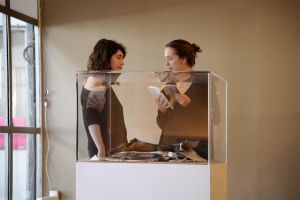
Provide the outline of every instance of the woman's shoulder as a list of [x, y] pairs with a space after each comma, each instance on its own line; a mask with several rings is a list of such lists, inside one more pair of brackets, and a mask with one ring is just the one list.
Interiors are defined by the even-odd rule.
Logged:
[[101, 76], [95, 76], [91, 75], [93, 76], [89, 76], [86, 81], [84, 85], [84, 88], [87, 90], [94, 90], [95, 88], [104, 87], [105, 87], [105, 78]]

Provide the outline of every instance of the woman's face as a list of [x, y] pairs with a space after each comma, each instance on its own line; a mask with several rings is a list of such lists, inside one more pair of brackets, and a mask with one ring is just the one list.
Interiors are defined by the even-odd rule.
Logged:
[[170, 47], [166, 47], [165, 50], [165, 57], [166, 61], [165, 65], [172, 71], [177, 71], [190, 70], [191, 68], [191, 67], [187, 65], [186, 58], [179, 58], [179, 57], [176, 53], [175, 49]]
[[123, 64], [124, 66], [124, 62], [123, 60], [124, 56], [121, 50], [119, 50], [114, 54], [113, 54], [110, 60], [110, 66], [112, 71], [118, 71], [122, 70]]

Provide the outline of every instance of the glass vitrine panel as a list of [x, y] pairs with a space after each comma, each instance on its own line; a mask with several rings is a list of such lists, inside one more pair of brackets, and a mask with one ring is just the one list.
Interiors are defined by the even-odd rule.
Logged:
[[214, 73], [210, 73], [210, 79], [209, 83], [210, 83], [209, 89], [210, 93], [209, 114], [210, 117], [209, 124], [210, 129], [209, 134], [210, 140], [209, 138], [210, 144], [209, 143], [210, 151], [210, 163], [227, 163], [227, 81], [221, 77]]
[[[91, 161], [99, 150], [95, 137], [95, 130], [100, 130], [106, 153], [106, 160], [112, 161], [116, 153], [122, 153], [119, 159], [127, 161], [132, 156], [136, 159], [140, 156], [144, 158], [148, 156], [153, 159], [140, 160], [146, 161], [189, 162], [209, 163], [209, 161], [226, 162], [226, 89], [226, 81], [208, 71], [178, 72], [163, 71], [165, 72], [124, 72], [120, 73], [112, 72], [77, 72], [77, 83], [78, 112], [77, 121], [77, 161]], [[144, 153], [144, 152], [153, 152], [152, 156]], [[94, 125], [99, 128], [93, 130]]]

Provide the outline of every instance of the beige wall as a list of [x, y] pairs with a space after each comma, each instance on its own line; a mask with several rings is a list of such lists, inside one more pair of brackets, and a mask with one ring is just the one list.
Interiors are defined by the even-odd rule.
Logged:
[[44, 12], [45, 26], [45, 52], [46, 82], [49, 92], [48, 124], [51, 143], [49, 162], [49, 170], [53, 189], [61, 190], [63, 199], [75, 199], [75, 144], [76, 110], [75, 77], [77, 70], [84, 70], [88, 56], [97, 40], [104, 37], [122, 42], [128, 49], [125, 70], [158, 70], [164, 68], [163, 48], [165, 43], [173, 39], [183, 38], [201, 45], [203, 52], [198, 58], [196, 69], [211, 70], [226, 78], [229, 83], [228, 114], [229, 200], [251, 200], [255, 199], [268, 200], [289, 200], [300, 199], [300, 144], [300, 92], [299, 88], [300, 80], [300, 3], [293, 1], [268, 0], [262, 1], [201, 1], [175, 0], [163, 1], [119, 1], [115, 0], [105, 3], [98, 1], [71, 0], [58, 1], [50, 0], [45, 2]]

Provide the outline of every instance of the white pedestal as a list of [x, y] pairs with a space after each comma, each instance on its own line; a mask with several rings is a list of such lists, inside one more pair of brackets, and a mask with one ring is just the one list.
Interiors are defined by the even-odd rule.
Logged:
[[76, 200], [118, 200], [122, 199], [139, 200], [181, 200], [185, 199], [194, 200], [227, 200], [227, 170], [226, 165], [210, 165], [188, 164], [153, 163], [121, 163], [99, 162], [76, 162]]

